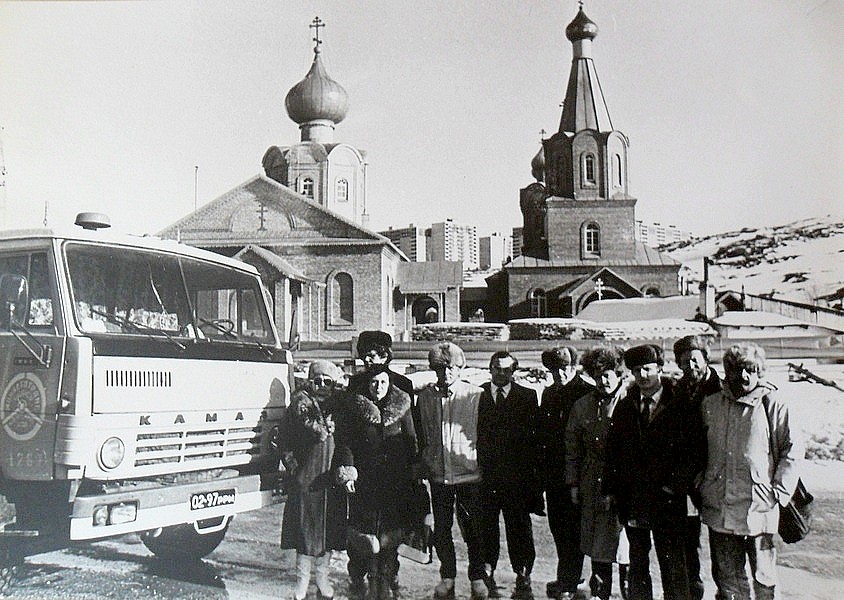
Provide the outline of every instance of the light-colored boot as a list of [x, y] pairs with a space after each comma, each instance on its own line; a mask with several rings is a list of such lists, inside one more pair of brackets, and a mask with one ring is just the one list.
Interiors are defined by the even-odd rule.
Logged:
[[321, 599], [329, 600], [334, 597], [334, 589], [329, 580], [330, 563], [332, 552], [329, 550], [322, 555], [315, 558], [315, 578], [319, 594]]
[[306, 598], [311, 575], [312, 566], [314, 561], [314, 557], [307, 555], [297, 553], [296, 570], [297, 577], [294, 592], [294, 600], [303, 600]]

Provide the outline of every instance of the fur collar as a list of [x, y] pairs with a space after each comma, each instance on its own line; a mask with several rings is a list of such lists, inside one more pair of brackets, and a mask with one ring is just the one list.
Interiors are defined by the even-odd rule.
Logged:
[[410, 408], [410, 398], [406, 393], [392, 386], [386, 397], [377, 404], [366, 396], [356, 393], [352, 403], [353, 413], [366, 424], [376, 424], [380, 423], [385, 426], [389, 426], [399, 421], [407, 412]]
[[318, 441], [323, 441], [334, 433], [335, 425], [332, 414], [334, 405], [333, 396], [321, 401], [306, 390], [298, 390], [293, 396], [290, 410], [293, 410], [295, 416], [309, 434]]

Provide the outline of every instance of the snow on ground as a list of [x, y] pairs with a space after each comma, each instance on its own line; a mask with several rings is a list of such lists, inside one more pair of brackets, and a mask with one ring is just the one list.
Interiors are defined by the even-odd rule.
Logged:
[[844, 286], [844, 273], [840, 266], [844, 252], [844, 218], [840, 214], [803, 220], [780, 226], [755, 229], [751, 228], [704, 237], [688, 243], [675, 243], [661, 248], [683, 264], [680, 273], [690, 284], [693, 291], [702, 277], [703, 256], [711, 257], [715, 263], [709, 269], [710, 283], [718, 290], [744, 291], [754, 294], [768, 294], [775, 291], [775, 297], [810, 303], [817, 297], [833, 293]]

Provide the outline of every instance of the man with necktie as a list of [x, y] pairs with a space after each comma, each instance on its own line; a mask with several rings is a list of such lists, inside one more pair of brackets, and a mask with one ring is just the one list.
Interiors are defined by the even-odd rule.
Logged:
[[654, 600], [649, 561], [652, 535], [660, 570], [664, 597], [674, 600], [689, 600], [690, 596], [685, 554], [686, 496], [691, 487], [695, 469], [689, 436], [685, 435], [687, 420], [685, 407], [675, 393], [670, 379], [662, 377], [663, 353], [659, 346], [648, 344], [629, 348], [624, 355], [625, 366], [632, 372], [634, 383], [616, 408], [611, 422], [607, 443], [604, 492], [616, 502], [620, 521], [624, 525], [630, 547], [629, 600]]
[[482, 511], [484, 559], [490, 597], [500, 597], [494, 575], [499, 555], [499, 515], [503, 513], [507, 546], [511, 564], [516, 577], [514, 598], [532, 598], [530, 577], [535, 558], [531, 513], [543, 514], [541, 480], [539, 475], [540, 445], [537, 433], [538, 419], [538, 401], [535, 391], [513, 382], [514, 374], [518, 367], [518, 360], [507, 352], [501, 351], [493, 354], [489, 364], [491, 382], [483, 384], [478, 417], [478, 459], [481, 472], [481, 486], [484, 506]]

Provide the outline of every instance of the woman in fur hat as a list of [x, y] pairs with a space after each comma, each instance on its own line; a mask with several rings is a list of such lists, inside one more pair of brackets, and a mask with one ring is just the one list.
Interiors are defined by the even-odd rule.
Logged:
[[416, 435], [411, 414], [411, 402], [408, 394], [392, 385], [387, 370], [377, 369], [370, 371], [365, 393], [350, 393], [346, 401], [338, 442], [338, 462], [356, 466], [358, 476], [354, 494], [349, 497], [349, 549], [350, 598], [366, 597], [375, 600], [396, 598], [392, 584], [398, 569], [397, 549], [405, 529], [410, 525], [413, 494], [413, 467], [417, 455]]
[[331, 470], [335, 448], [334, 441], [336, 404], [334, 385], [340, 375], [339, 368], [326, 360], [311, 362], [307, 385], [293, 394], [287, 414], [287, 425], [282, 448], [282, 461], [289, 475], [288, 498], [284, 509], [280, 547], [297, 550], [297, 579], [293, 599], [303, 600], [306, 596], [314, 564], [319, 598], [332, 598], [334, 593], [328, 577], [332, 550], [344, 549], [346, 504], [344, 487], [351, 491], [356, 474], [353, 467], [342, 467]]

